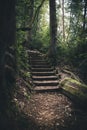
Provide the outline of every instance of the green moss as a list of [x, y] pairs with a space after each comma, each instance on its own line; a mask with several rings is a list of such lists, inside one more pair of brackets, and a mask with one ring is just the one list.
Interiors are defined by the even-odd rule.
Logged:
[[83, 102], [83, 103], [87, 101], [87, 86], [84, 84], [83, 84], [80, 82], [74, 79], [69, 78], [65, 78], [61, 83], [63, 90], [72, 95], [74, 95], [72, 96], [76, 98], [77, 101], [77, 99], [82, 102]]
[[79, 81], [72, 79], [69, 80], [73, 83], [77, 83], [76, 84], [80, 86], [78, 87], [85, 87], [87, 90], [87, 85], [83, 84]]
[[61, 86], [65, 86], [65, 85], [69, 78], [65, 78], [60, 84]]
[[65, 78], [61, 83], [62, 87], [63, 86], [67, 83], [73, 83], [77, 85], [77, 87], [85, 87], [83, 88], [87, 89], [87, 85], [81, 83], [81, 82], [71, 78]]

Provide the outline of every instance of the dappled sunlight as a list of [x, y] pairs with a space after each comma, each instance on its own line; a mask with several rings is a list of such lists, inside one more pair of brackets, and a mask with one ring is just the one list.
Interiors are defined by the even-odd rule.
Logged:
[[[35, 120], [36, 124], [39, 124], [37, 125], [48, 127], [48, 126], [55, 129], [55, 127], [59, 126], [59, 125], [63, 126], [67, 125], [65, 123], [68, 119], [68, 122], [70, 122], [72, 117], [73, 109], [72, 103], [70, 102], [68, 98], [61, 94], [55, 93], [44, 93], [42, 94], [36, 94], [31, 96], [31, 99], [28, 105], [30, 107], [26, 107], [25, 106], [24, 111], [27, 112], [28, 116], [29, 116]], [[73, 122], [72, 120], [71, 124]]]

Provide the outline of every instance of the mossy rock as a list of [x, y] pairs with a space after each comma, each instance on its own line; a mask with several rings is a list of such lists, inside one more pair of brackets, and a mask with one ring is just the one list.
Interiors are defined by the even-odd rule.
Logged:
[[77, 103], [79, 104], [77, 105], [80, 105], [84, 107], [87, 107], [87, 85], [83, 84], [80, 82], [74, 79], [69, 78], [65, 78], [61, 83], [62, 89], [63, 87], [63, 92], [66, 94]]

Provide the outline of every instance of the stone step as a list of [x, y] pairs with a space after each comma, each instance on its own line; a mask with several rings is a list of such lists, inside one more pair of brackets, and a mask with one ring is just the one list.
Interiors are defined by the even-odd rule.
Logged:
[[44, 58], [42, 57], [37, 56], [39, 57], [30, 57], [30, 60], [44, 60]]
[[53, 71], [53, 68], [31, 68], [31, 71], [34, 72], [46, 72]]
[[50, 64], [46, 62], [30, 62], [31, 66], [34, 65], [42, 66], [42, 65], [46, 66], [50, 66]]
[[31, 62], [48, 62], [46, 60], [42, 59], [31, 59]]
[[38, 69], [43, 68], [51, 68], [51, 65], [45, 65], [47, 64], [41, 65], [34, 65], [36, 64], [32, 65], [32, 68], [40, 68]]
[[43, 81], [36, 81], [32, 82], [36, 85], [34, 86], [57, 86], [59, 84], [57, 80], [45, 81], [47, 80]]
[[31, 54], [35, 55], [33, 54], [37, 55], [41, 55], [42, 54], [38, 51], [36, 50], [28, 50], [29, 55], [33, 55]]
[[29, 56], [31, 58], [37, 57], [35, 58], [39, 57], [42, 57], [42, 55], [38, 54], [31, 53]]
[[58, 77], [57, 77], [53, 67], [51, 65], [48, 61], [48, 60], [45, 59], [44, 56], [39, 53], [35, 55], [35, 52], [33, 56], [33, 53], [30, 55], [30, 58], [31, 69], [32, 79], [35, 87], [32, 89], [36, 92], [45, 92], [58, 91], [60, 90], [59, 86]]
[[41, 57], [45, 56], [39, 53], [30, 53], [29, 56], [31, 57], [33, 57], [36, 56], [34, 57], [38, 56], [36, 57], [41, 56]]
[[33, 76], [51, 76], [55, 75], [55, 72], [54, 71], [50, 72], [52, 71], [48, 72], [31, 72]]
[[49, 81], [52, 80], [57, 80], [59, 78], [56, 76], [32, 76], [32, 79], [36, 81], [38, 81], [49, 80]]
[[48, 60], [43, 58], [30, 58], [31, 62], [48, 62]]
[[39, 93], [44, 92], [56, 92], [54, 91], [58, 92], [56, 91], [61, 91], [61, 88], [58, 86], [49, 86], [43, 87], [45, 86], [39, 86], [41, 87], [36, 86], [33, 90], [33, 91], [37, 92], [41, 92]]

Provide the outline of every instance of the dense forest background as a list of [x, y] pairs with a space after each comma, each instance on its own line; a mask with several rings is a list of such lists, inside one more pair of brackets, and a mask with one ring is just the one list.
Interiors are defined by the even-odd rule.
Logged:
[[0, 125], [2, 130], [4, 125], [6, 127], [5, 129], [9, 126], [12, 128], [8, 122], [14, 122], [15, 118], [18, 113], [17, 107], [14, 104], [13, 100], [16, 89], [17, 91], [17, 86], [16, 81], [18, 77], [23, 77], [23, 78], [27, 83], [27, 78], [31, 79], [30, 78], [29, 67], [29, 55], [27, 54], [27, 50], [38, 50], [46, 55], [54, 66], [59, 66], [68, 65], [76, 71], [83, 81], [83, 82], [87, 83], [87, 1], [85, 0], [29, 0], [1, 0], [0, 3], [0, 84], [1, 82], [0, 89]]
[[[56, 58], [59, 58], [62, 62], [65, 57], [65, 60], [69, 60], [69, 63], [72, 62], [79, 67], [85, 66], [83, 65], [86, 64], [86, 39], [87, 39], [86, 32], [87, 26], [86, 28], [87, 20], [87, 5], [86, 1], [79, 1], [81, 0], [75, 1], [76, 0], [68, 1], [69, 0], [56, 1], [53, 5], [53, 1], [47, 1], [43, 0], [42, 2], [40, 1], [36, 1], [17, 2], [16, 9], [17, 17], [16, 15], [17, 22], [16, 20], [17, 34], [17, 42], [20, 43], [26, 43], [29, 48], [32, 49], [37, 49], [45, 53], [49, 50], [53, 48], [53, 54], [56, 50]], [[75, 61], [76, 59], [76, 63]]]

